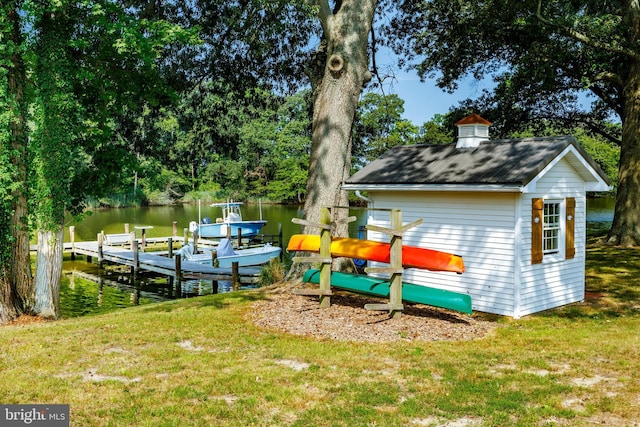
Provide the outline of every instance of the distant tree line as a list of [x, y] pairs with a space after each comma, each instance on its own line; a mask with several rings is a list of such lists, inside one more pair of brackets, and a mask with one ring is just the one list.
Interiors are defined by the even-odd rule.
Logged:
[[[158, 121], [157, 137], [170, 143], [166, 144], [168, 161], [151, 156], [141, 156], [136, 169], [111, 196], [96, 202], [108, 205], [127, 203], [142, 203], [155, 204], [233, 199], [241, 200], [262, 198], [276, 203], [303, 203], [305, 196], [311, 141], [311, 97], [309, 88], [290, 96], [277, 96], [265, 91], [252, 90], [246, 96], [253, 106], [242, 110], [236, 107], [224, 113], [233, 117], [216, 116], [223, 122], [238, 124], [226, 130], [228, 137], [238, 141], [235, 149], [225, 153], [195, 142], [199, 135], [206, 140], [206, 132], [193, 128], [186, 130], [179, 125], [185, 118], [178, 115], [185, 108], [176, 108], [175, 113], [167, 113]], [[404, 118], [404, 101], [394, 94], [385, 95], [376, 90], [365, 93], [359, 103], [354, 124], [353, 137], [352, 166], [354, 171], [372, 161], [394, 146], [412, 144], [445, 144], [455, 141], [455, 122], [467, 111], [454, 108], [418, 125]], [[607, 139], [581, 128], [564, 128], [549, 126], [509, 133], [492, 132], [492, 137], [516, 137], [572, 134], [613, 181], [617, 183], [617, 166], [619, 159], [619, 147]], [[137, 197], [126, 197], [132, 194], [137, 179]], [[205, 99], [202, 104], [209, 105], [211, 101]], [[204, 151], [195, 154], [196, 149]]]

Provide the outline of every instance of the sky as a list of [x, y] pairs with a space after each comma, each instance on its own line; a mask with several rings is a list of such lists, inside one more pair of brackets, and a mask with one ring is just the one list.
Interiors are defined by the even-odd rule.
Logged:
[[409, 120], [415, 125], [421, 125], [431, 119], [437, 114], [445, 114], [453, 106], [457, 106], [460, 101], [469, 98], [475, 98], [481, 95], [482, 90], [488, 87], [486, 82], [478, 81], [470, 78], [460, 83], [457, 90], [453, 93], [446, 92], [436, 86], [435, 80], [428, 80], [421, 82], [417, 74], [399, 73], [394, 81], [385, 86], [385, 93], [395, 93], [406, 102], [404, 104], [405, 112], [402, 116]]
[[[396, 94], [405, 101], [404, 105], [405, 111], [403, 117], [409, 120], [415, 125], [420, 125], [430, 120], [437, 114], [445, 114], [453, 106], [457, 106], [458, 102], [468, 98], [476, 98], [480, 96], [482, 90], [490, 86], [492, 82], [490, 78], [481, 82], [470, 77], [460, 82], [456, 91], [451, 94], [437, 87], [434, 79], [421, 82], [416, 71], [407, 72], [397, 69], [397, 55], [387, 48], [381, 47], [376, 54], [376, 60], [378, 71], [383, 78], [384, 82], [383, 86], [385, 94]], [[388, 74], [395, 77], [383, 77]]]
[[[490, 89], [494, 87], [493, 79], [489, 76], [484, 80], [479, 81], [469, 77], [459, 83], [458, 90], [450, 94], [438, 88], [434, 79], [421, 82], [416, 73], [411, 73], [395, 71], [396, 75], [392, 82], [385, 84], [384, 88], [385, 94], [396, 94], [405, 101], [404, 106], [405, 110], [403, 117], [409, 120], [415, 125], [419, 126], [432, 119], [434, 115], [447, 113], [451, 106], [457, 106], [459, 102], [468, 98], [474, 99], [479, 97], [484, 89]], [[579, 100], [585, 109], [589, 109], [596, 96], [585, 92], [579, 95]], [[620, 123], [619, 117], [612, 114], [610, 120], [614, 123]]]

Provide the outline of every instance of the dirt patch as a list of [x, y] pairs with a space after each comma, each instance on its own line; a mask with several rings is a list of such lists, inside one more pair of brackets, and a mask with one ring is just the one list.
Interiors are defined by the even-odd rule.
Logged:
[[596, 302], [606, 296], [605, 293], [601, 292], [590, 291], [586, 291], [585, 294], [585, 302]]
[[178, 346], [186, 350], [191, 351], [198, 352], [204, 350], [204, 348], [202, 347], [194, 346], [192, 342], [190, 340], [186, 340], [178, 343]]
[[331, 307], [320, 309], [317, 297], [299, 296], [287, 291], [267, 294], [267, 299], [255, 302], [247, 315], [257, 326], [270, 330], [275, 330], [292, 334], [317, 338], [359, 342], [428, 341], [443, 341], [471, 340], [484, 337], [497, 327], [497, 323], [484, 320], [478, 317], [418, 304], [406, 304], [401, 318], [391, 318], [387, 311], [373, 311], [364, 309], [365, 304], [386, 302], [385, 300], [354, 294], [340, 294], [331, 296]]
[[45, 323], [53, 321], [52, 319], [47, 319], [42, 317], [31, 315], [24, 314], [4, 324], [0, 324], [0, 327], [7, 326], [16, 326], [36, 324]]

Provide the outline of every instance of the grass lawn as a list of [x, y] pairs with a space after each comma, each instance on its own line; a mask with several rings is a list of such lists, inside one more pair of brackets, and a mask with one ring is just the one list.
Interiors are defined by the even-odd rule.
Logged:
[[464, 342], [403, 342], [395, 344], [345, 343], [287, 335], [260, 330], [244, 318], [256, 299], [269, 297], [256, 292], [231, 293], [139, 306], [105, 314], [27, 325], [0, 327], [0, 393], [2, 403], [70, 403], [72, 426], [499, 426], [582, 426], [587, 425], [634, 426], [640, 418], [640, 249], [592, 248], [587, 250], [587, 301], [517, 320], [479, 314], [499, 324], [494, 333], [482, 339]]

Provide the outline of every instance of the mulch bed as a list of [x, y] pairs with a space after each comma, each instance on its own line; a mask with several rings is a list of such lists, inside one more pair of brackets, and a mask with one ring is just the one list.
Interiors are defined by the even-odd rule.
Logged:
[[365, 342], [422, 341], [447, 341], [470, 340], [483, 338], [498, 326], [495, 322], [484, 320], [479, 317], [418, 304], [405, 304], [404, 310], [400, 318], [391, 318], [387, 311], [374, 311], [364, 309], [365, 304], [386, 302], [383, 300], [351, 293], [332, 295], [330, 308], [320, 309], [317, 297], [294, 295], [288, 290], [268, 293], [266, 299], [255, 302], [247, 316], [258, 326], [266, 329], [304, 336], [342, 341]]

